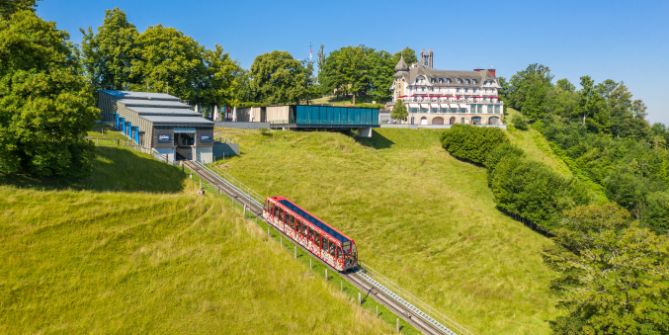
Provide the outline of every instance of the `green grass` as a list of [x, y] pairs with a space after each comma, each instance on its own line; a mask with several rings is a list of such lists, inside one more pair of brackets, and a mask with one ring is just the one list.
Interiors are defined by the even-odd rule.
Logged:
[[[542, 134], [536, 130], [530, 127], [526, 130], [515, 129], [510, 123], [507, 133], [511, 143], [517, 146], [523, 150], [529, 159], [540, 162], [546, 165], [550, 168], [564, 177], [569, 178], [573, 177], [569, 168], [562, 159], [557, 156], [551, 148], [550, 144]], [[509, 116], [507, 120], [510, 120], [520, 112], [510, 108], [506, 108]]]
[[495, 207], [492, 195], [486, 184], [485, 170], [459, 161], [449, 156], [441, 147], [439, 141], [440, 130], [378, 129], [371, 140], [355, 140], [342, 134], [322, 132], [268, 132], [222, 129], [222, 135], [240, 142], [242, 150], [241, 156], [216, 163], [214, 168], [234, 176], [263, 195], [285, 195], [332, 224], [341, 228], [357, 241], [362, 261], [473, 332], [480, 334], [549, 334], [548, 321], [557, 315], [555, 307], [556, 298], [550, 293], [550, 282], [555, 276], [542, 261], [542, 250], [552, 242], [501, 213]]
[[[38, 181], [25, 180], [17, 185], [0, 185], [0, 333], [210, 333], [243, 334], [379, 334], [392, 332], [392, 327], [352, 301], [349, 295], [296, 260], [277, 243], [267, 240], [261, 228], [243, 218], [239, 209], [226, 199], [213, 195], [199, 196], [194, 193], [195, 183], [177, 168], [148, 163], [148, 156], [117, 147], [98, 148], [98, 159], [93, 176], [85, 183], [72, 187], [50, 184], [40, 189]], [[110, 178], [120, 178], [124, 181], [118, 185]], [[155, 185], [170, 183], [178, 188]]]

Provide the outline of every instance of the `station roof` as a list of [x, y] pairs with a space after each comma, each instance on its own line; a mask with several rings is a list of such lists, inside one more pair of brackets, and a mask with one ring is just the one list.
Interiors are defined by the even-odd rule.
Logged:
[[198, 116], [182, 116], [174, 115], [176, 116], [153, 115], [143, 115], [140, 117], [156, 124], [166, 124], [171, 125], [186, 124], [190, 124], [206, 126], [213, 126], [214, 122], [205, 118]]
[[156, 107], [129, 107], [134, 111], [141, 115], [173, 115], [196, 116], [200, 116], [200, 114], [192, 110], [183, 108]]
[[159, 107], [182, 108], [190, 109], [190, 106], [181, 102], [177, 100], [158, 100], [136, 99], [130, 99], [122, 98], [117, 101], [127, 106]]
[[166, 100], [170, 100], [179, 101], [179, 98], [164, 93], [144, 92], [127, 91], [111, 90], [103, 90], [102, 92], [113, 96], [118, 99], [147, 99]]

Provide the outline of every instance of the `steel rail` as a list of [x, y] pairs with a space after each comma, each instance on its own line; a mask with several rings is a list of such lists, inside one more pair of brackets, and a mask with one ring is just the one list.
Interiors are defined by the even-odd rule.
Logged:
[[[405, 321], [426, 335], [456, 335], [455, 332], [432, 317], [428, 314], [373, 278], [369, 273], [365, 271], [364, 267], [361, 263], [357, 270], [344, 273], [339, 272], [343, 278], [363, 292], [373, 296], [379, 302]], [[239, 186], [235, 185], [219, 174], [200, 163], [195, 161], [183, 161], [183, 164], [205, 181], [209, 183], [220, 192], [225, 194], [242, 205], [260, 219], [267, 222], [262, 216], [263, 205], [251, 195], [251, 190], [245, 191]], [[300, 246], [303, 250], [310, 251], [293, 240], [296, 245]], [[323, 264], [329, 267], [328, 264], [317, 258]]]

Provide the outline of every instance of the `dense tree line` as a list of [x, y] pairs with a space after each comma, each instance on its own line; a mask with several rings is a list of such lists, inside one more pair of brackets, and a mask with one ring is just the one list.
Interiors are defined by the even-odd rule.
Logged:
[[54, 23], [44, 21], [33, 13], [34, 1], [11, 1], [2, 3], [0, 23], [0, 174], [29, 174], [40, 177], [81, 176], [91, 170], [93, 158], [93, 146], [85, 137], [100, 112], [94, 107], [93, 91], [83, 76], [76, 50], [68, 40], [68, 34], [57, 29]]
[[361, 97], [379, 102], [386, 101], [391, 98], [390, 88], [393, 82], [394, 67], [402, 55], [408, 65], [417, 62], [415, 51], [408, 47], [394, 54], [381, 50], [377, 50], [364, 46], [348, 46], [333, 51], [323, 60], [318, 77], [322, 94], [327, 95], [334, 95], [340, 97], [351, 97], [352, 103], [356, 104], [356, 98]]
[[217, 44], [213, 50], [207, 50], [192, 38], [173, 28], [160, 25], [152, 26], [140, 33], [128, 20], [124, 12], [117, 8], [106, 11], [103, 23], [95, 32], [91, 27], [82, 31], [82, 61], [86, 69], [86, 73], [94, 86], [103, 89], [127, 89], [170, 93], [192, 103], [209, 104], [229, 104], [237, 102], [242, 91], [245, 73], [237, 63]]
[[506, 103], [522, 112], [556, 147], [573, 168], [603, 186], [609, 198], [630, 211], [633, 217], [657, 232], [667, 232], [669, 218], [662, 217], [663, 213], [669, 213], [669, 203], [661, 200], [669, 198], [669, 154], [666, 143], [669, 133], [664, 125], [658, 124], [651, 126], [645, 119], [645, 105], [640, 100], [634, 100], [627, 87], [622, 83], [611, 80], [596, 83], [588, 76], [581, 77], [579, 89], [565, 79], [558, 80], [554, 85], [548, 67], [534, 64], [514, 75], [506, 86], [504, 99]]
[[545, 251], [545, 259], [560, 275], [553, 285], [561, 297], [560, 304], [566, 312], [551, 323], [555, 334], [669, 334], [669, 237], [667, 233], [669, 220], [667, 129], [662, 124], [649, 125], [645, 118], [645, 107], [641, 101], [635, 100], [624, 84], [609, 80], [596, 84], [589, 76], [583, 76], [578, 89], [566, 79], [554, 82], [548, 66], [533, 64], [513, 76], [510, 81], [501, 81], [504, 102], [522, 112], [511, 121], [518, 130], [531, 126], [543, 132], [575, 174], [589, 178], [603, 188], [610, 202], [595, 201], [588, 197], [589, 191], [577, 180], [566, 180], [542, 164], [528, 161], [521, 150], [502, 140], [495, 142], [489, 140], [497, 130], [469, 128], [465, 134], [465, 127], [448, 130], [443, 137], [444, 147], [456, 157], [483, 165], [488, 169], [488, 179], [498, 207], [505, 212], [552, 236], [556, 243]]
[[[612, 202], [596, 202], [588, 198], [588, 192], [575, 180], [566, 180], [543, 164], [526, 159], [522, 150], [510, 144], [501, 130], [460, 125], [445, 132], [442, 138], [443, 146], [455, 157], [487, 167], [488, 181], [499, 209], [542, 233], [552, 236], [556, 243], [547, 249], [544, 256], [547, 263], [560, 274], [553, 284], [561, 296], [560, 305], [568, 312], [551, 322], [555, 334], [663, 334], [669, 332], [669, 284], [669, 236], [655, 233], [634, 220], [629, 211]], [[666, 205], [667, 197], [652, 200]], [[667, 212], [660, 210], [654, 216], [661, 217]]]

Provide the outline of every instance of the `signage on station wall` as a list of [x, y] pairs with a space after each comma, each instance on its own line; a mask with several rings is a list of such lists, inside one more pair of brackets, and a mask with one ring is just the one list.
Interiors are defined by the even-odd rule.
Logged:
[[206, 143], [211, 142], [212, 142], [213, 139], [212, 138], [210, 135], [201, 135], [200, 138], [200, 142]]
[[163, 135], [158, 135], [158, 142], [161, 143], [170, 143], [171, 141], [171, 136], [166, 134], [161, 134]]

